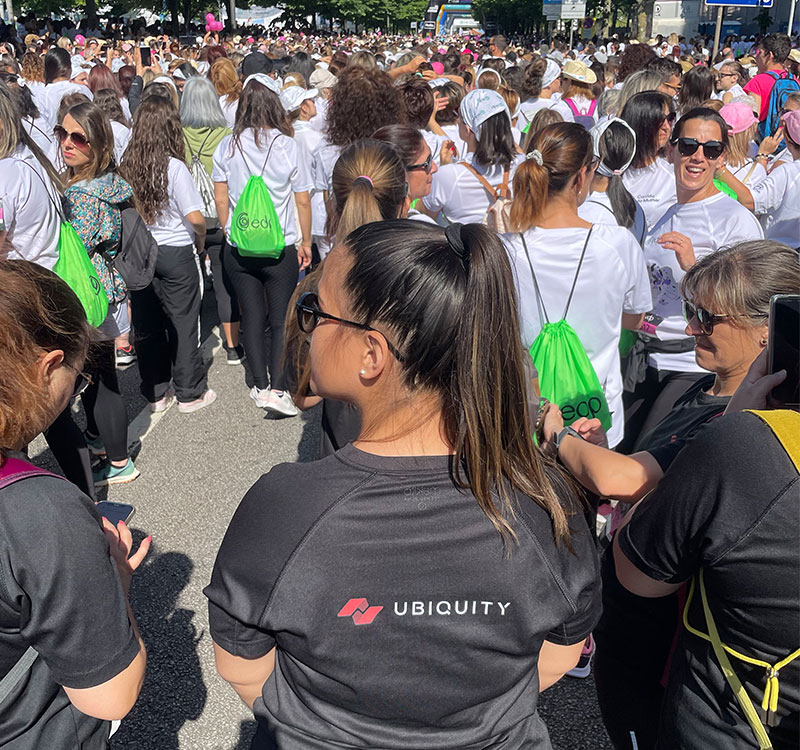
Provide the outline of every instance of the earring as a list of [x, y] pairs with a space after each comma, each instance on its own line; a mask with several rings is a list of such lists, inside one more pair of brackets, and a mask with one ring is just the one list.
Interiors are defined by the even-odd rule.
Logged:
[[766, 339], [761, 339], [760, 342], [761, 346], [767, 346], [768, 342]]
[[362, 377], [366, 375], [366, 371], [365, 369], [361, 369], [360, 372], [360, 374]]

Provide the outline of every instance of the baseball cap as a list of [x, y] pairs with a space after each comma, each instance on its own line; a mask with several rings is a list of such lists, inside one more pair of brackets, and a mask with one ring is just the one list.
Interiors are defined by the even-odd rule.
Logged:
[[270, 73], [273, 68], [272, 60], [260, 52], [252, 52], [246, 56], [242, 62], [241, 69], [241, 74], [245, 77], [258, 73]]
[[289, 86], [281, 91], [280, 96], [281, 102], [286, 112], [292, 112], [300, 108], [303, 102], [310, 99], [314, 99], [318, 94], [317, 88], [305, 89], [300, 86]]
[[753, 112], [752, 108], [745, 102], [739, 101], [737, 102], [731, 102], [722, 106], [719, 113], [725, 121], [729, 128], [729, 134], [734, 135], [745, 131], [758, 121]]
[[313, 71], [309, 79], [309, 82], [312, 87], [319, 89], [331, 88], [336, 85], [338, 79], [335, 75], [324, 69], [318, 69]]

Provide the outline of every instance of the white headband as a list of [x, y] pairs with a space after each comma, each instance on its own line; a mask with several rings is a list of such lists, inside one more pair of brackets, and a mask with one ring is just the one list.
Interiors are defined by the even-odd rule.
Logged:
[[[626, 171], [632, 162], [636, 152], [636, 133], [626, 121], [616, 117], [612, 117], [605, 121], [598, 124], [591, 128], [590, 133], [592, 138], [594, 155], [595, 159], [600, 160], [596, 171], [602, 176], [609, 177], [620, 176]], [[612, 171], [602, 160], [599, 147], [601, 139], [608, 127], [614, 122], [619, 123], [627, 129], [633, 137], [634, 141], [634, 147], [629, 158], [621, 168]]]
[[561, 74], [561, 67], [553, 60], [548, 57], [546, 69], [543, 75], [541, 85], [543, 89], [551, 85]]
[[267, 88], [280, 97], [281, 88], [277, 81], [264, 73], [255, 73], [250, 75], [244, 80], [243, 89], [250, 83], [254, 81], [259, 83]]

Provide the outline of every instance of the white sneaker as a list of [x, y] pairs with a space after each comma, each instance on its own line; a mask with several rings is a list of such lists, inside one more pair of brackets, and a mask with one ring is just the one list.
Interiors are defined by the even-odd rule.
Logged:
[[216, 400], [217, 396], [216, 392], [211, 389], [207, 389], [203, 396], [190, 402], [178, 402], [178, 409], [180, 413], [192, 413], [212, 404]]
[[165, 412], [175, 404], [176, 400], [171, 387], [162, 398], [155, 402], [149, 402], [149, 406], [152, 413], [160, 413]]
[[291, 398], [290, 394], [286, 391], [281, 392], [280, 395], [274, 390], [270, 392], [269, 402], [264, 408], [269, 412], [278, 414], [289, 417], [297, 416], [298, 410]]
[[258, 408], [266, 408], [270, 402], [270, 397], [271, 393], [270, 388], [260, 389], [253, 385], [249, 393], [250, 397], [255, 403]]

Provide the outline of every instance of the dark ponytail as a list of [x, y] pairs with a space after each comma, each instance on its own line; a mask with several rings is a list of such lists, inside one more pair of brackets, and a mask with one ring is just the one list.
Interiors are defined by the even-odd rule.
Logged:
[[510, 169], [511, 164], [517, 154], [514, 142], [509, 116], [504, 112], [498, 112], [487, 119], [481, 126], [474, 155], [474, 160], [476, 164], [486, 167], [499, 165], [505, 170]]
[[633, 132], [621, 122], [612, 121], [602, 133], [598, 144], [601, 161], [597, 173], [610, 179], [607, 191], [613, 212], [618, 225], [628, 228], [633, 226], [636, 213], [636, 203], [624, 185], [621, 172], [629, 165], [636, 150], [636, 138]]
[[446, 229], [418, 222], [395, 220], [364, 225], [349, 235], [345, 242], [352, 259], [344, 284], [354, 319], [390, 332], [402, 356], [402, 377], [406, 388], [413, 391], [425, 390], [439, 395], [446, 438], [454, 452], [450, 473], [456, 486], [471, 491], [481, 509], [507, 542], [517, 537], [513, 529], [517, 493], [528, 495], [551, 515], [556, 540], [569, 543], [568, 520], [553, 483], [561, 480], [558, 472], [534, 445], [531, 435], [521, 341], [513, 273], [498, 236], [481, 224], [454, 225]]

